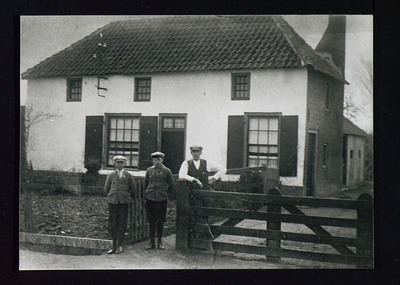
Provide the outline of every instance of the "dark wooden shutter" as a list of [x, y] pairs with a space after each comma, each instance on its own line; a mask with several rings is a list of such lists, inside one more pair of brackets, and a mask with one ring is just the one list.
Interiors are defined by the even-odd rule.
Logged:
[[239, 168], [243, 167], [244, 153], [244, 116], [228, 116], [228, 135], [227, 158], [227, 168], [230, 169], [235, 168]]
[[280, 160], [280, 176], [297, 176], [297, 159], [298, 133], [298, 116], [281, 116], [281, 126], [280, 149], [280, 154], [279, 152]]
[[151, 153], [157, 151], [157, 128], [158, 116], [142, 116], [140, 122], [140, 140], [139, 145], [140, 143], [139, 156], [139, 170], [145, 170], [152, 165]]
[[102, 162], [103, 138], [103, 116], [87, 116], [86, 119], [85, 145], [85, 167], [87, 162], [94, 161]]

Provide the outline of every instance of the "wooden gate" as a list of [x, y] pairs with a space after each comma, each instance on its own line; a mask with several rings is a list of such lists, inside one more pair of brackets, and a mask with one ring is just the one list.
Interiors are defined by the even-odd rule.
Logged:
[[134, 242], [142, 240], [149, 238], [149, 234], [148, 223], [146, 217], [146, 213], [144, 203], [145, 198], [144, 197], [144, 191], [145, 193], [144, 184], [144, 178], [139, 178], [135, 177], [134, 179], [136, 184], [137, 190], [135, 194], [134, 202], [130, 203], [128, 224], [129, 242]]
[[[214, 250], [229, 251], [265, 255], [268, 261], [276, 261], [283, 257], [335, 263], [351, 264], [361, 268], [373, 268], [373, 200], [370, 194], [363, 194], [356, 200], [345, 200], [341, 199], [282, 196], [278, 188], [272, 188], [268, 194], [253, 194], [230, 192], [198, 190], [189, 190], [186, 181], [178, 181], [177, 186], [176, 249], [184, 252], [194, 246], [211, 244]], [[309, 216], [302, 211], [300, 207], [321, 207], [343, 209], [354, 209], [358, 214], [354, 219], [322, 216]], [[202, 199], [230, 201], [247, 201], [261, 206], [252, 209], [246, 208], [241, 209], [193, 206], [192, 199]], [[327, 244], [333, 247], [339, 254], [291, 249], [281, 247], [281, 241], [288, 241], [318, 244]], [[266, 246], [258, 246], [224, 242], [215, 240], [222, 234], [238, 236], [266, 238]], [[220, 225], [192, 222], [192, 215], [203, 215], [219, 217], [225, 217], [225, 222]], [[355, 237], [334, 236], [322, 226], [350, 228], [355, 229], [356, 233]], [[281, 230], [282, 223], [303, 224], [311, 230], [313, 234], [290, 232], [285, 232]], [[244, 219], [266, 221], [266, 230], [238, 227], [234, 227]], [[210, 231], [214, 237], [212, 241], [193, 238], [193, 233], [206, 233]], [[288, 213], [282, 213], [282, 207]]]

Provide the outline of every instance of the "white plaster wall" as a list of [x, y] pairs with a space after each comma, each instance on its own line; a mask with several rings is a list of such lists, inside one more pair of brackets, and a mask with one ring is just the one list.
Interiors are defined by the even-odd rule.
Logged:
[[[227, 133], [228, 115], [242, 115], [246, 112], [280, 112], [284, 115], [299, 115], [298, 152], [298, 177], [281, 179], [285, 185], [302, 185], [303, 177], [303, 163], [306, 111], [307, 69], [274, 69], [272, 70], [250, 70], [251, 74], [250, 101], [231, 101], [231, 72], [226, 71], [216, 72], [161, 74], [151, 75], [151, 102], [133, 102], [134, 76], [111, 75], [103, 85], [109, 89], [104, 93], [105, 98], [97, 96], [97, 77], [83, 77], [82, 102], [66, 102], [66, 78], [38, 79], [31, 79], [28, 83], [27, 105], [44, 112], [61, 114], [60, 118], [38, 124], [32, 131], [31, 142], [35, 146], [28, 151], [28, 159], [31, 160], [35, 169], [51, 169], [85, 171], [83, 167], [85, 140], [85, 116], [104, 115], [104, 113], [140, 113], [144, 116], [157, 116], [161, 113], [187, 113], [187, 138], [186, 145], [201, 144], [204, 148], [202, 157], [226, 165]], [[190, 152], [187, 148], [186, 158], [190, 158]]]

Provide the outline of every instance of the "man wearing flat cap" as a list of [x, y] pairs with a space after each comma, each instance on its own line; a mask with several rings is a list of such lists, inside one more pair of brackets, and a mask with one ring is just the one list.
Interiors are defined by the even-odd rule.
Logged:
[[[203, 150], [202, 146], [198, 145], [193, 145], [190, 147], [192, 159], [182, 162], [179, 172], [179, 179], [184, 179], [190, 182], [190, 189], [196, 189], [211, 190], [211, 185], [217, 180], [221, 178], [227, 171], [227, 169], [221, 165], [209, 160], [200, 159]], [[193, 222], [202, 223], [208, 224], [208, 216], [198, 215], [194, 215], [192, 218]], [[196, 199], [193, 201], [193, 205], [198, 206], [202, 206], [206, 207], [213, 202], [209, 200], [204, 200]], [[198, 239], [210, 240], [211, 236], [208, 234], [201, 234], [197, 233], [193, 238]], [[214, 175], [210, 176], [209, 175], [210, 172], [216, 172]], [[201, 248], [204, 250], [207, 248]]]
[[[209, 190], [211, 189], [210, 185], [211, 185], [217, 180], [221, 178], [226, 173], [227, 169], [221, 165], [209, 160], [200, 159], [203, 150], [202, 146], [198, 145], [193, 145], [190, 147], [192, 159], [182, 162], [179, 172], [179, 179], [184, 179], [191, 182], [190, 189], [200, 189]], [[216, 172], [213, 176], [209, 176], [209, 172]]]
[[165, 156], [162, 152], [155, 152], [151, 154], [153, 165], [146, 170], [144, 182], [146, 209], [147, 219], [149, 223], [150, 237], [150, 243], [146, 250], [150, 250], [156, 248], [155, 239], [155, 233], [157, 230], [157, 248], [162, 250], [166, 248], [162, 243], [163, 224], [166, 220], [167, 202], [168, 191], [172, 191], [174, 188], [173, 178], [171, 170], [162, 164]]
[[104, 190], [105, 195], [107, 195], [107, 200], [109, 204], [109, 229], [113, 244], [112, 249], [108, 251], [109, 254], [116, 253], [118, 254], [122, 252], [122, 245], [127, 227], [128, 211], [128, 204], [135, 198], [136, 186], [134, 180], [131, 174], [124, 169], [127, 160], [124, 156], [118, 155], [113, 158], [116, 169], [108, 175], [105, 183]]

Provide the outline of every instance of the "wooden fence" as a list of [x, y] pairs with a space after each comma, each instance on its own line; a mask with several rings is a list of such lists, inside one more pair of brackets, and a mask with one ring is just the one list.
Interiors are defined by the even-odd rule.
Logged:
[[[229, 251], [265, 255], [268, 261], [277, 261], [282, 257], [335, 263], [350, 264], [355, 265], [360, 268], [373, 268], [373, 200], [370, 194], [363, 194], [356, 200], [349, 200], [326, 198], [317, 198], [286, 196], [282, 196], [278, 188], [273, 188], [266, 194], [255, 194], [199, 190], [189, 190], [187, 181], [177, 181], [176, 249], [185, 252], [192, 247], [206, 246], [211, 244], [214, 250]], [[357, 217], [353, 219], [332, 217], [314, 216], [307, 216], [298, 206], [337, 208], [337, 209], [352, 209], [357, 211]], [[260, 207], [241, 209], [193, 206], [193, 199], [232, 201], [246, 201]], [[289, 241], [331, 245], [339, 254], [289, 249], [281, 246], [281, 240]], [[260, 237], [266, 239], [266, 246], [257, 246], [216, 241], [216, 238], [222, 234], [251, 237]], [[332, 236], [323, 226], [340, 227], [356, 229], [357, 237]], [[281, 231], [281, 223], [305, 224], [315, 234], [310, 234]], [[193, 215], [202, 215], [220, 217], [229, 219], [220, 225], [199, 223], [192, 220]], [[245, 219], [266, 221], [266, 229], [252, 229], [234, 226]], [[206, 233], [210, 231], [214, 237], [212, 241], [193, 237], [193, 233]], [[284, 214], [280, 211], [283, 207], [290, 214]], [[350, 248], [356, 248], [355, 252]]]

